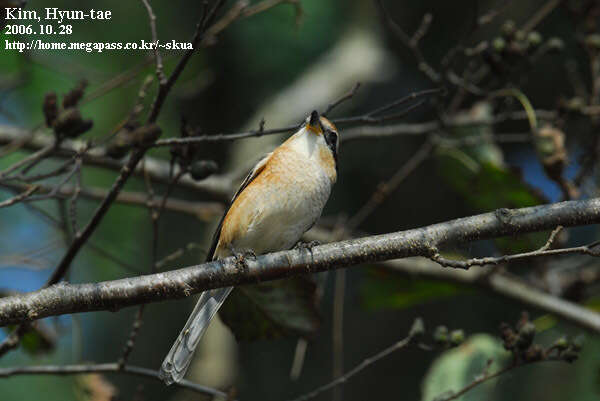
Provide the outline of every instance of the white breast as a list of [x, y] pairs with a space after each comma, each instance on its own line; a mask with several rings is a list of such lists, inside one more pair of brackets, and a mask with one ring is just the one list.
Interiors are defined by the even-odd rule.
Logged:
[[236, 239], [232, 245], [237, 250], [251, 249], [258, 254], [273, 251], [288, 249], [295, 245], [301, 237], [319, 218], [330, 194], [332, 183], [330, 178], [316, 160], [318, 144], [311, 138], [317, 135], [305, 133], [302, 135], [297, 134], [274, 152], [269, 162], [270, 174], [277, 179], [269, 180], [268, 185], [250, 186], [245, 190], [258, 191], [251, 204], [245, 205], [252, 209], [252, 217], [245, 236]]

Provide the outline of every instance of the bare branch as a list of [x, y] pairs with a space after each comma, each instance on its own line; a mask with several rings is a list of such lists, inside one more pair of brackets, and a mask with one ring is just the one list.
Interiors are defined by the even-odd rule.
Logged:
[[534, 29], [540, 22], [544, 19], [558, 6], [559, 6], [562, 0], [549, 0], [546, 4], [539, 8], [535, 14], [523, 25], [522, 30], [523, 32], [527, 33]]
[[352, 232], [361, 225], [367, 217], [371, 215], [392, 192], [396, 190], [399, 185], [423, 162], [429, 157], [433, 149], [431, 141], [426, 141], [412, 157], [406, 161], [398, 171], [386, 182], [380, 184], [375, 192], [369, 199], [347, 223], [345, 228], [348, 232]]
[[[344, 367], [344, 307], [345, 301], [346, 273], [346, 269], [340, 269], [335, 272], [334, 295], [332, 315], [332, 376], [334, 380], [347, 376], [346, 379], [351, 375], [343, 375]], [[334, 401], [341, 401], [343, 398], [342, 388], [335, 386], [332, 399]]]
[[510, 262], [518, 260], [530, 259], [539, 257], [548, 256], [574, 254], [582, 254], [596, 257], [600, 257], [600, 251], [594, 250], [600, 243], [597, 241], [587, 245], [575, 247], [558, 249], [548, 249], [554, 238], [551, 236], [547, 243], [539, 249], [534, 251], [511, 255], [507, 255], [496, 257], [474, 258], [462, 261], [446, 259], [437, 253], [431, 256], [432, 260], [445, 267], [450, 267], [462, 269], [467, 269], [472, 266], [496, 265]]
[[242, 14], [244, 18], [246, 18], [267, 10], [280, 4], [286, 3], [294, 6], [296, 14], [296, 21], [299, 21], [303, 13], [301, 4], [299, 0], [264, 0], [261, 2], [245, 8]]
[[47, 282], [46, 287], [59, 282], [67, 271], [76, 255], [95, 230], [115, 199], [125, 183], [131, 175], [137, 164], [144, 155], [145, 149], [137, 149], [130, 157], [127, 163], [122, 169], [119, 175], [106, 196], [96, 210], [92, 218], [81, 232], [76, 233], [73, 242], [57, 266], [55, 270]]
[[[600, 199], [588, 199], [512, 210], [502, 209], [489, 213], [454, 220], [412, 230], [343, 241], [314, 247], [311, 252], [304, 250], [290, 250], [259, 256], [254, 260], [248, 258], [243, 269], [233, 257], [200, 265], [168, 272], [91, 284], [64, 284], [52, 286], [38, 291], [0, 299], [0, 325], [30, 321], [53, 315], [100, 310], [115, 310], [122, 307], [170, 299], [181, 298], [209, 289], [278, 279], [303, 274], [312, 273], [369, 262], [375, 262], [411, 256], [432, 256], [436, 248], [479, 240], [545, 230], [561, 225], [565, 227], [598, 223], [600, 219]], [[600, 315], [591, 311], [571, 311], [565, 308], [563, 315], [566, 319], [600, 333]]]
[[420, 277], [426, 279], [449, 282], [472, 286], [485, 290], [497, 295], [546, 312], [584, 327], [589, 327], [588, 324], [599, 319], [597, 314], [581, 306], [543, 292], [518, 278], [503, 272], [492, 273], [491, 269], [484, 268], [468, 271], [444, 268], [434, 262], [427, 259], [415, 258], [387, 261], [380, 264], [386, 268], [392, 271], [412, 277]]
[[202, 22], [198, 23], [193, 37], [191, 41], [192, 45], [192, 49], [185, 52], [169, 77], [166, 81], [160, 83], [159, 90], [151, 109], [146, 123], [152, 123], [156, 122], [167, 96], [185, 68], [194, 52], [198, 47], [204, 36], [205, 31], [210, 28], [216, 18], [218, 12], [225, 2], [224, 0], [217, 0], [212, 8], [205, 17]]
[[378, 115], [409, 102], [425, 96], [442, 94], [445, 90], [444, 88], [434, 88], [413, 92], [381, 107], [377, 108], [362, 115], [350, 117], [334, 119], [333, 122], [337, 124], [362, 123], [367, 124], [376, 124], [400, 118], [406, 115], [406, 114], [424, 103], [424, 101], [418, 102], [397, 113], [377, 117]]
[[54, 138], [52, 138], [52, 144], [47, 145], [36, 152], [22, 159], [0, 172], [0, 178], [5, 178], [10, 173], [18, 169], [27, 165], [31, 165], [41, 160], [50, 154], [56, 148], [56, 144]]
[[[197, 218], [202, 221], [209, 221], [223, 213], [224, 205], [220, 202], [213, 202], [191, 201], [169, 197], [164, 205], [164, 209], [173, 212], [188, 214]], [[95, 187], [88, 187], [82, 188], [77, 186], [65, 185], [56, 192], [55, 197], [59, 199], [71, 199], [78, 197], [94, 200], [101, 200], [105, 198], [108, 193], [107, 189]], [[143, 193], [128, 191], [121, 191], [116, 198], [115, 202], [128, 205], [147, 207], [146, 197]], [[12, 191], [27, 191], [31, 186], [19, 183], [0, 183], [0, 187], [4, 187]], [[36, 184], [36, 192], [42, 194], [49, 194], [55, 187], [40, 184]], [[26, 198], [22, 200], [28, 202], [32, 200]]]
[[22, 201], [27, 198], [40, 188], [36, 185], [32, 185], [22, 193], [4, 201], [0, 202], [0, 208], [7, 207], [19, 202]]
[[420, 40], [425, 34], [431, 21], [431, 15], [427, 14], [424, 16], [420, 26], [412, 37], [409, 37], [405, 32], [393, 19], [385, 8], [383, 4], [382, 0], [375, 0], [375, 3], [385, 23], [391, 31], [413, 54], [417, 62], [419, 68], [434, 84], [438, 84], [441, 80], [441, 76], [426, 60], [418, 45]]
[[148, 14], [152, 37], [152, 41], [156, 44], [154, 47], [154, 51], [156, 67], [156, 74], [160, 85], [166, 84], [166, 79], [163, 68], [163, 64], [162, 57], [159, 50], [158, 43], [158, 38], [156, 24], [156, 17], [150, 4], [148, 0], [141, 0], [143, 4], [146, 9]]
[[[443, 92], [443, 88], [434, 88], [410, 93], [383, 106], [367, 112], [361, 115], [342, 118], [332, 119], [332, 122], [336, 124], [379, 124], [387, 121], [399, 119], [415, 108], [423, 104], [423, 100], [414, 104], [399, 112], [388, 115], [378, 116], [383, 113], [418, 98]], [[255, 130], [231, 134], [219, 134], [195, 136], [157, 140], [153, 145], [154, 147], [171, 146], [181, 146], [195, 143], [208, 142], [219, 142], [282, 133], [288, 133], [297, 130], [299, 125], [285, 127], [265, 130], [260, 128]], [[331, 109], [341, 102], [351, 97], [358, 88], [358, 84], [350, 93], [345, 95], [340, 99], [329, 105], [328, 109]]]
[[360, 87], [361, 84], [358, 81], [353, 88], [347, 93], [340, 97], [340, 98], [329, 104], [325, 111], [321, 114], [325, 116], [327, 116], [331, 111], [344, 102], [352, 98], [356, 93]]
[[551, 248], [555, 241], [557, 236], [561, 233], [564, 228], [564, 227], [559, 225], [552, 231], [546, 243], [540, 248], [539, 247], [539, 251], [545, 251]]
[[[159, 380], [158, 372], [146, 368], [129, 365], [121, 367], [116, 363], [105, 363], [103, 364], [65, 365], [60, 366], [56, 365], [28, 366], [0, 369], [0, 378], [4, 378], [21, 375], [75, 375], [93, 373], [118, 373], [151, 378]], [[226, 394], [218, 390], [197, 384], [187, 380], [183, 380], [173, 385], [202, 394], [206, 394], [214, 396], [226, 397]]]
[[424, 333], [424, 325], [421, 319], [417, 318], [413, 324], [411, 329], [407, 337], [395, 343], [391, 346], [364, 360], [358, 365], [343, 375], [333, 381], [297, 398], [293, 399], [293, 401], [306, 401], [314, 398], [326, 391], [327, 391], [347, 382], [352, 377], [371, 365], [388, 356], [394, 352], [410, 345], [414, 338]]

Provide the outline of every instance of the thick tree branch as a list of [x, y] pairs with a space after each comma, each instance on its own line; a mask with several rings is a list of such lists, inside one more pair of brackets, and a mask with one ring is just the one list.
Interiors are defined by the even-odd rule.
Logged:
[[[494, 212], [458, 219], [421, 228], [399, 232], [343, 241], [315, 247], [311, 250], [290, 250], [260, 256], [255, 259], [249, 258], [243, 263], [231, 258], [168, 272], [97, 283], [72, 285], [64, 283], [33, 292], [0, 299], [0, 326], [29, 321], [60, 314], [105, 310], [115, 310], [127, 306], [170, 299], [182, 298], [207, 289], [273, 280], [301, 274], [312, 273], [369, 262], [375, 262], [411, 256], [433, 256], [439, 247], [498, 237], [552, 229], [559, 225], [566, 227], [598, 223], [600, 219], [600, 199], [580, 200], [512, 210], [500, 209]], [[571, 316], [569, 320], [600, 333], [600, 315], [590, 312], [584, 316]]]

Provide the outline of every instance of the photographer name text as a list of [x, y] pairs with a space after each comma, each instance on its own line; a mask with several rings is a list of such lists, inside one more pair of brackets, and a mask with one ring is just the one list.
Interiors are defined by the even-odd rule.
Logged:
[[98, 10], [90, 9], [89, 11], [75, 10], [61, 10], [57, 8], [46, 7], [44, 13], [43, 18], [37, 10], [24, 10], [19, 8], [7, 7], [5, 10], [5, 19], [8, 20], [35, 21], [39, 22], [43, 20], [50, 20], [58, 22], [60, 24], [65, 21], [90, 19], [95, 20], [110, 20], [112, 17], [112, 12], [108, 10]]

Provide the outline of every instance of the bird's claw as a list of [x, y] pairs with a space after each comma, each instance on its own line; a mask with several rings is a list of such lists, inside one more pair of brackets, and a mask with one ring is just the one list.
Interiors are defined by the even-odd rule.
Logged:
[[313, 248], [316, 246], [320, 245], [319, 241], [314, 240], [308, 242], [300, 241], [295, 245], [294, 249], [303, 250], [308, 250], [312, 253]]
[[247, 269], [247, 259], [256, 260], [256, 253], [252, 249], [248, 249], [241, 252], [235, 249], [233, 246], [229, 245], [228, 247], [232, 254], [235, 259], [235, 263], [238, 268], [243, 270]]

